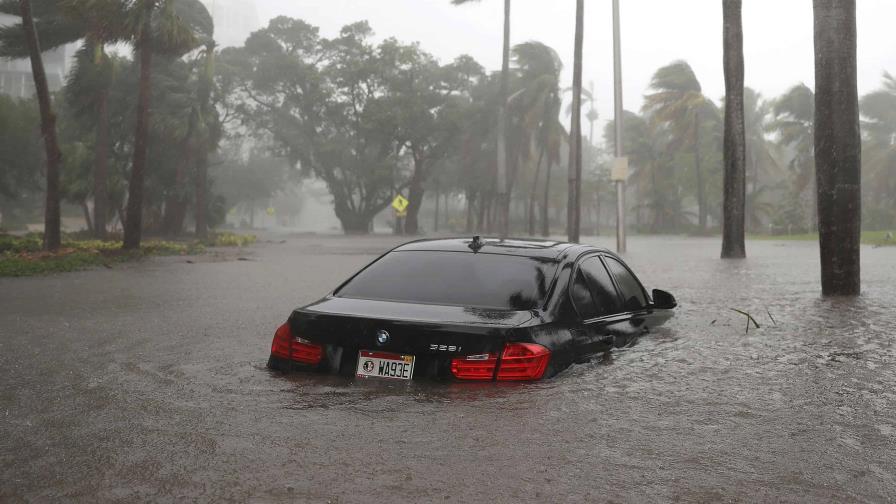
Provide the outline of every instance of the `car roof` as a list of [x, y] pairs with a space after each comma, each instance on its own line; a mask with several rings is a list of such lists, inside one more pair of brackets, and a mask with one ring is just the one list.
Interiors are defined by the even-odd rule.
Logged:
[[[575, 247], [583, 250], [606, 250], [593, 247], [585, 247], [580, 245], [559, 241], [524, 238], [513, 238], [501, 239], [493, 237], [484, 237], [480, 238], [482, 245], [476, 253], [483, 254], [495, 254], [557, 259], [564, 253]], [[475, 253], [470, 247], [473, 237], [455, 237], [457, 238], [426, 239], [409, 242], [393, 249], [393, 251], [438, 251]]]

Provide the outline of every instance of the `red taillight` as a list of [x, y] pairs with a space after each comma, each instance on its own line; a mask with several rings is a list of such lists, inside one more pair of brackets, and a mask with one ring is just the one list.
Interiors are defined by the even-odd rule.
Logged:
[[507, 343], [502, 354], [497, 377], [498, 381], [536, 380], [541, 378], [545, 373], [551, 353], [548, 349], [540, 345], [532, 343]]
[[[532, 343], [507, 343], [504, 347], [499, 364], [496, 354], [490, 353], [452, 359], [451, 372], [457, 379], [472, 380], [490, 380], [496, 376], [498, 381], [512, 381], [535, 380], [540, 379], [545, 373], [551, 354], [548, 349], [540, 345]], [[496, 375], [495, 371], [496, 365], [498, 368]]]
[[451, 366], [451, 372], [456, 378], [466, 380], [490, 380], [494, 377], [494, 373], [497, 360], [496, 354], [491, 353], [452, 359]]
[[306, 364], [316, 365], [321, 361], [323, 353], [323, 347], [293, 335], [288, 323], [285, 323], [278, 328], [274, 336], [270, 353], [274, 356]]

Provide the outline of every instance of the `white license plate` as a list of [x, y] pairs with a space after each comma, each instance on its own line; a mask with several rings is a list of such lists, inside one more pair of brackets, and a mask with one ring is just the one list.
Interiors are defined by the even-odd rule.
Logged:
[[413, 374], [414, 360], [414, 356], [410, 355], [404, 355], [373, 351], [361, 350], [359, 356], [357, 370], [357, 376], [365, 378], [372, 377], [406, 380], [410, 380]]

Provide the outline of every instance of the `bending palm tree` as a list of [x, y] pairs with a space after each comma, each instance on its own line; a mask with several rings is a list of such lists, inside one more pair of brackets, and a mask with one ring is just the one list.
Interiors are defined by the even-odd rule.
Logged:
[[746, 172], [745, 176], [747, 193], [745, 208], [747, 225], [748, 229], [759, 230], [762, 224], [759, 216], [766, 214], [770, 204], [761, 202], [759, 193], [767, 186], [762, 183], [761, 174], [767, 174], [777, 169], [778, 164], [773, 154], [773, 146], [766, 136], [768, 128], [767, 122], [770, 114], [770, 105], [767, 101], [763, 100], [761, 95], [749, 87], [744, 88], [744, 109], [746, 152]]
[[668, 127], [673, 139], [669, 148], [680, 148], [689, 147], [693, 149], [695, 175], [697, 188], [698, 220], [701, 230], [705, 230], [707, 223], [707, 210], [704, 175], [701, 168], [700, 140], [701, 116], [712, 108], [712, 104], [702, 93], [700, 84], [690, 66], [685, 61], [678, 61], [657, 70], [653, 77], [650, 87], [654, 92], [645, 97], [643, 112], [650, 117], [654, 126]]
[[881, 229], [891, 227], [896, 221], [896, 179], [893, 168], [896, 164], [896, 79], [890, 73], [884, 73], [882, 88], [866, 95], [861, 100], [861, 110], [866, 119], [863, 123], [863, 131], [867, 140], [863, 156], [863, 177], [872, 183], [866, 185], [868, 193], [863, 205], [866, 209], [865, 214], [868, 222], [871, 226]]
[[562, 65], [558, 54], [551, 48], [539, 42], [527, 42], [514, 47], [513, 52], [522, 87], [513, 100], [519, 113], [523, 127], [523, 134], [534, 138], [538, 154], [527, 207], [528, 227], [528, 235], [535, 235], [535, 207], [537, 192], [543, 164], [546, 157], [549, 167], [559, 161], [559, 148], [552, 149], [557, 132], [562, 131], [558, 117], [562, 101], [560, 93], [559, 82]]
[[[44, 51], [83, 40], [83, 44], [76, 56], [76, 65], [69, 75], [66, 87], [66, 99], [77, 115], [93, 122], [96, 132], [94, 159], [93, 190], [94, 206], [93, 227], [96, 238], [104, 239], [106, 230], [105, 220], [108, 212], [107, 179], [109, 153], [108, 114], [108, 96], [113, 76], [111, 61], [105, 51], [105, 45], [123, 41], [127, 38], [120, 21], [124, 16], [125, 3], [121, 0], [40, 0], [34, 4], [40, 15], [38, 23], [43, 34], [41, 45]], [[0, 28], [0, 55], [14, 57], [27, 57], [28, 47], [15, 31]], [[9, 3], [0, 4], [0, 11], [5, 12]]]
[[141, 240], [144, 176], [147, 156], [150, 113], [150, 93], [153, 53], [157, 51], [163, 54], [179, 56], [195, 48], [199, 43], [197, 34], [211, 27], [211, 17], [203, 5], [197, 0], [133, 0], [128, 21], [129, 32], [134, 34], [134, 46], [138, 54], [140, 71], [137, 104], [137, 112], [132, 169], [129, 184], [123, 249], [139, 249]]
[[[498, 233], [501, 238], [508, 237], [510, 199], [508, 193], [508, 180], [509, 174], [507, 168], [508, 149], [507, 136], [507, 115], [506, 111], [509, 85], [510, 39], [510, 20], [511, 0], [504, 0], [503, 48], [502, 59], [502, 68], [500, 82], [497, 131], [497, 162], [496, 177], [498, 220]], [[480, 0], [452, 0], [452, 4], [459, 5]]]
[[789, 168], [794, 175], [793, 182], [793, 194], [798, 199], [804, 192], [808, 192], [810, 211], [810, 229], [816, 229], [817, 211], [814, 173], [815, 173], [814, 135], [815, 127], [815, 97], [813, 91], [802, 83], [792, 88], [772, 104], [772, 113], [773, 119], [769, 126], [769, 130], [777, 134], [779, 143], [793, 152], [792, 157], [788, 164]]
[[44, 247], [47, 251], [54, 251], [58, 249], [61, 243], [61, 227], [59, 180], [59, 169], [62, 157], [57, 138], [55, 119], [50, 100], [48, 85], [41, 55], [41, 51], [37, 32], [32, 14], [30, 0], [20, 0], [20, 10], [25, 37], [29, 51], [33, 77], [36, 88], [41, 117], [41, 129], [44, 140], [47, 160]]

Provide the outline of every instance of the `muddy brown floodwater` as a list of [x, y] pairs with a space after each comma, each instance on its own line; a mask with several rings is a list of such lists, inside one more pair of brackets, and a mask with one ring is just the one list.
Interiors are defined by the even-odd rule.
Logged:
[[[385, 384], [302, 374], [285, 377], [265, 370], [272, 332], [294, 307], [316, 299], [397, 240], [390, 237], [363, 238], [295, 236], [262, 244], [247, 252], [249, 261], [187, 263], [183, 258], [156, 259], [112, 269], [25, 279], [0, 279], [0, 501], [165, 502], [375, 502], [792, 501], [815, 502], [888, 501], [896, 496], [896, 248], [863, 248], [863, 296], [857, 300], [821, 300], [816, 243], [749, 242], [748, 261], [720, 261], [718, 239], [632, 238], [627, 258], [648, 286], [671, 290], [681, 307], [665, 329], [599, 362], [575, 366], [553, 379], [533, 384]], [[762, 326], [744, 333], [746, 320], [729, 308], [751, 312]]]

